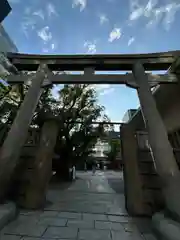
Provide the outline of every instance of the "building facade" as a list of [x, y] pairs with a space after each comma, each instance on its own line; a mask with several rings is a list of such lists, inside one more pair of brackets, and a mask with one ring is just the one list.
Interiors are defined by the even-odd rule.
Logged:
[[7, 0], [1, 0], [0, 3], [0, 23], [4, 20], [11, 11], [11, 8]]
[[13, 42], [4, 28], [2, 24], [2, 22], [7, 16], [11, 11], [12, 10], [7, 0], [1, 0], [0, 3], [0, 52], [6, 53], [9, 52], [18, 52], [18, 50], [14, 43]]
[[0, 26], [0, 52], [5, 52], [3, 53], [12, 52], [17, 52], [18, 50], [17, 48], [9, 36], [8, 33], [7, 33], [1, 23]]
[[122, 121], [126, 123], [129, 122], [137, 111], [136, 109], [131, 109], [127, 110], [127, 111], [124, 115]]

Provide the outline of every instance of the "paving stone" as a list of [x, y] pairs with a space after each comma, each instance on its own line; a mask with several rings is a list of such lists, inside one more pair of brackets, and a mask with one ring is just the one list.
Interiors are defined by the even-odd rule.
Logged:
[[12, 222], [11, 222], [3, 228], [2, 232], [5, 233], [14, 233], [14, 230], [16, 233], [16, 229], [27, 228], [27, 226], [29, 226], [37, 224], [38, 220], [39, 220], [38, 218], [33, 216], [29, 216], [19, 215], [17, 219], [16, 219]]
[[46, 232], [44, 233], [43, 237], [45, 238], [49, 237], [50, 238], [77, 238], [78, 230], [79, 229], [67, 227], [48, 227]]
[[157, 238], [152, 234], [143, 234], [145, 240], [157, 240]]
[[152, 223], [150, 218], [134, 218], [133, 220], [137, 226], [139, 231], [142, 233], [149, 234], [147, 233], [152, 233]]
[[136, 233], [140, 231], [138, 229], [136, 225], [137, 224], [135, 224], [131, 222], [127, 223], [121, 223], [121, 225], [125, 228], [123, 229], [127, 232], [135, 233], [136, 231]]
[[94, 221], [86, 220], [87, 221], [81, 220], [68, 220], [67, 225], [69, 227], [82, 228], [89, 229], [93, 229], [94, 227]]
[[21, 210], [20, 213], [20, 215], [33, 216], [40, 216], [41, 213], [42, 215], [42, 211], [33, 211]]
[[119, 204], [116, 206], [114, 206], [111, 208], [108, 207], [107, 214], [116, 215], [121, 215], [119, 216], [124, 215], [128, 215], [126, 210], [124, 208], [120, 208], [119, 205], [120, 205], [124, 206], [124, 202], [120, 204]]
[[38, 222], [38, 224], [42, 225], [51, 226], [65, 226], [67, 222], [67, 219], [63, 219], [52, 217], [45, 217], [41, 218]]
[[26, 224], [28, 223], [21, 224], [17, 224], [16, 226], [16, 222], [14, 225], [9, 225], [3, 229], [3, 233], [7, 234], [22, 235], [32, 236], [33, 238], [33, 236], [38, 237], [42, 236], [42, 235], [45, 231], [46, 230], [46, 226], [39, 225], [35, 224]]
[[80, 229], [79, 233], [78, 234], [78, 239], [83, 240], [111, 240], [111, 235], [109, 230], [86, 230]]
[[112, 240], [144, 240], [144, 238], [138, 233], [131, 233], [127, 232], [123, 231], [125, 232], [119, 231], [111, 231], [112, 235]]
[[81, 219], [81, 213], [66, 212], [60, 212], [58, 215], [59, 218], [72, 219]]
[[[34, 238], [30, 237], [24, 237], [19, 240], [53, 240], [56, 238], [36, 238], [32, 237]], [[66, 239], [61, 239], [63, 238], [59, 239], [59, 238], [56, 240], [68, 240]], [[77, 240], [75, 239], [70, 239], [73, 240]], [[2, 238], [2, 240], [3, 240], [3, 239]]]
[[35, 215], [19, 215], [16, 220], [12, 222], [12, 226], [15, 222], [17, 224], [15, 225], [20, 224], [25, 224], [23, 223], [30, 224], [34, 224], [38, 222], [39, 220], [39, 216]]
[[112, 230], [125, 231], [122, 225], [121, 224], [121, 223], [112, 222], [106, 221], [107, 222], [99, 221], [95, 221], [95, 228], [98, 229], [105, 229], [109, 230], [107, 229]]
[[132, 222], [132, 218], [130, 217], [122, 216], [108, 215], [108, 217], [109, 221], [116, 222]]
[[103, 214], [97, 214], [83, 213], [83, 220], [100, 220], [104, 221], [108, 220], [108, 219], [107, 215]]
[[[2, 239], [0, 234], [0, 240], [19, 240], [16, 235], [20, 234], [21, 236], [20, 240], [51, 240], [55, 239], [62, 240], [74, 240], [78, 238], [80, 240], [141, 240], [140, 231], [136, 229], [136, 225], [133, 225], [134, 219], [128, 217], [124, 207], [124, 197], [123, 192], [116, 194], [115, 185], [121, 190], [119, 186], [123, 184], [120, 174], [112, 171], [103, 172], [97, 171], [94, 177], [91, 172], [83, 173], [78, 173], [79, 177], [76, 181], [65, 188], [61, 188], [60, 183], [55, 187], [51, 185], [49, 190], [47, 193], [47, 199], [53, 204], [48, 204], [45, 211], [21, 211], [20, 216], [16, 221], [6, 227], [5, 230], [10, 229], [13, 235], [7, 235], [15, 238]], [[144, 226], [140, 223], [143, 228], [142, 232], [146, 234], [150, 232], [144, 231]], [[96, 222], [96, 227], [101, 229], [90, 228], [94, 223], [93, 227], [95, 227], [95, 220]], [[108, 181], [113, 178], [113, 181]]]
[[40, 216], [41, 218], [46, 217], [57, 217], [58, 216], [58, 212], [56, 211], [44, 211], [44, 212], [40, 214]]
[[2, 235], [1, 237], [0, 235], [0, 239], [3, 240], [19, 240], [23, 239], [19, 236], [9, 235]]

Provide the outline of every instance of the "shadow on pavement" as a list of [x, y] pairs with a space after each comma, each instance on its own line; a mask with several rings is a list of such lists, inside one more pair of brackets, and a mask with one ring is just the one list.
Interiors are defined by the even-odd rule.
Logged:
[[124, 194], [124, 182], [121, 178], [117, 179], [111, 178], [107, 178], [109, 184], [114, 191], [119, 194]]
[[54, 189], [55, 191], [55, 189], [64, 190], [69, 188], [73, 183], [73, 181], [66, 181], [59, 178], [56, 176], [56, 175], [52, 177], [50, 181], [49, 187], [50, 189]]

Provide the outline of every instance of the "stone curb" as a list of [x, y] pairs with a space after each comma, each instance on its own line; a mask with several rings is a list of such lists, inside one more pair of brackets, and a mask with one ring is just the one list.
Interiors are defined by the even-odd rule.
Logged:
[[11, 202], [8, 203], [0, 205], [0, 229], [1, 231], [3, 227], [7, 225], [10, 221], [14, 220], [17, 214], [17, 209], [15, 203]]

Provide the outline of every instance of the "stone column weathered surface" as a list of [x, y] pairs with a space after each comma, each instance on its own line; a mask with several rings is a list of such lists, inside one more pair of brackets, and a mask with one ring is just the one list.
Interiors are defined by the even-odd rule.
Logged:
[[140, 102], [142, 113], [149, 136], [149, 140], [157, 172], [160, 176], [162, 180], [163, 193], [164, 193], [167, 208], [169, 212], [180, 219], [180, 193], [179, 189], [180, 183], [180, 174], [173, 152], [173, 150], [169, 142], [167, 132], [165, 126], [161, 117], [159, 113], [149, 85], [147, 77], [145, 73], [143, 65], [138, 61], [133, 68], [133, 73], [138, 86], [137, 90]]
[[3, 201], [8, 189], [9, 183], [14, 170], [19, 159], [21, 149], [26, 140], [27, 135], [29, 126], [31, 122], [35, 109], [38, 103], [40, 97], [43, 90], [41, 87], [45, 77], [44, 69], [45, 65], [40, 66], [35, 76], [32, 80], [32, 83], [28, 91], [22, 104], [21, 105], [16, 117], [6, 138], [1, 149], [0, 154], [0, 201]]
[[131, 125], [129, 124], [123, 124], [120, 129], [121, 138], [121, 142], [122, 156], [124, 168], [123, 168], [125, 188], [125, 197], [126, 207], [128, 211], [131, 215], [143, 215], [147, 214], [145, 207], [144, 209], [143, 198], [142, 184], [141, 180], [138, 167], [137, 150], [137, 141], [135, 137], [135, 131]]
[[26, 208], [36, 209], [44, 206], [46, 199], [46, 193], [50, 179], [52, 176], [52, 160], [54, 152], [56, 141], [58, 134], [59, 125], [57, 120], [52, 118], [51, 118], [47, 120], [46, 121], [43, 126], [41, 132], [40, 143], [36, 154], [34, 166], [31, 177], [29, 186], [27, 188], [25, 192], [25, 199], [23, 203], [21, 203], [22, 206]]

